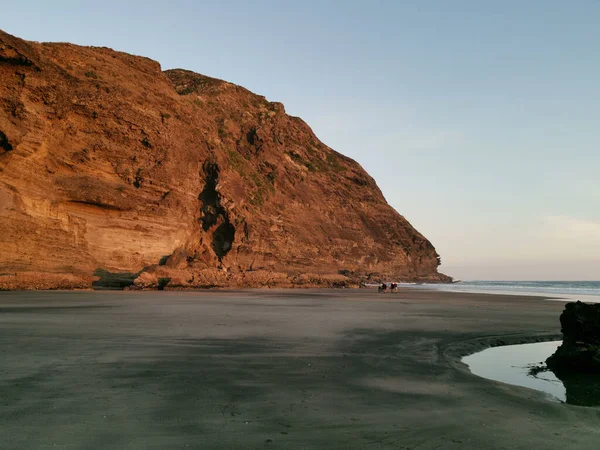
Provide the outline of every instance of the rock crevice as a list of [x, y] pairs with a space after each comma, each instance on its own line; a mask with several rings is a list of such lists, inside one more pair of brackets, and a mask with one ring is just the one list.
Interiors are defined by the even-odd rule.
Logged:
[[13, 150], [13, 148], [6, 135], [0, 129], [0, 149], [2, 149], [6, 152]]
[[203, 170], [205, 177], [205, 186], [199, 196], [201, 204], [201, 215], [200, 220], [202, 224], [202, 230], [207, 232], [216, 226], [212, 231], [212, 248], [219, 261], [231, 250], [235, 236], [235, 228], [229, 218], [229, 213], [221, 203], [221, 196], [217, 189], [219, 178], [219, 166], [215, 162], [207, 161], [204, 165]]

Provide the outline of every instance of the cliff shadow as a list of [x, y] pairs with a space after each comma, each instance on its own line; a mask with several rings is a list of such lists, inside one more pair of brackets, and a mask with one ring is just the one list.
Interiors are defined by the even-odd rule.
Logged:
[[95, 290], [122, 290], [134, 284], [134, 280], [139, 276], [141, 272], [134, 273], [132, 272], [112, 272], [99, 268], [94, 271], [93, 275], [99, 277], [100, 279], [92, 283], [92, 288]]

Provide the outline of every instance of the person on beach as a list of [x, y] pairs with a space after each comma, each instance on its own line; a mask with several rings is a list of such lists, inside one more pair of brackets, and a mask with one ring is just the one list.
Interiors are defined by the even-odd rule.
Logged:
[[392, 293], [397, 292], [397, 285], [398, 287], [397, 283], [393, 282], [390, 286], [390, 290]]
[[387, 284], [385, 282], [381, 282], [383, 283], [379, 286], [378, 291], [380, 292], [384, 292], [384, 294], [387, 290]]

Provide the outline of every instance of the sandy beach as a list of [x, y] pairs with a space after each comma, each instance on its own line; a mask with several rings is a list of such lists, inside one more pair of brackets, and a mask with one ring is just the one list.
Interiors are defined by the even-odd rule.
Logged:
[[172, 292], [9, 292], [0, 294], [0, 449], [493, 449], [596, 449], [600, 438], [599, 409], [572, 406], [551, 401], [542, 393], [473, 376], [459, 358], [489, 346], [560, 338], [559, 316], [564, 304], [533, 297], [436, 292], [405, 289], [396, 294], [379, 294], [373, 290], [280, 290]]

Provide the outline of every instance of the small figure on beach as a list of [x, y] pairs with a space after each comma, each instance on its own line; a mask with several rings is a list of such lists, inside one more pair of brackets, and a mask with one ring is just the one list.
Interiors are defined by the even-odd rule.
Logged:
[[397, 283], [393, 282], [392, 282], [390, 286], [390, 292], [397, 292], [397, 287], [398, 287]]
[[387, 290], [387, 284], [385, 282], [381, 282], [383, 283], [378, 287], [378, 292], [386, 292]]

